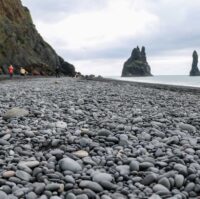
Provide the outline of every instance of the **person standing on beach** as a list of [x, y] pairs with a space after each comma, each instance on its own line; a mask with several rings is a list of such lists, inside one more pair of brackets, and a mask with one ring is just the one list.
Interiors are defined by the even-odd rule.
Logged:
[[8, 69], [9, 75], [10, 75], [10, 79], [12, 79], [13, 75], [14, 69], [12, 65], [10, 65]]
[[20, 70], [20, 74], [21, 76], [25, 76], [26, 74], [26, 70], [25, 69], [21, 67]]
[[60, 75], [60, 72], [59, 67], [56, 67], [55, 73], [56, 71], [56, 77], [58, 77], [59, 79]]

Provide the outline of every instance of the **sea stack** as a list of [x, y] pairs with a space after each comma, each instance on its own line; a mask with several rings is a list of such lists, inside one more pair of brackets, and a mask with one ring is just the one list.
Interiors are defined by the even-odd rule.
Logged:
[[69, 63], [64, 61], [55, 51], [49, 44], [45, 42], [41, 36], [37, 31], [31, 17], [30, 13], [28, 9], [22, 5], [21, 0], [0, 0], [0, 69], [2, 73], [7, 73], [7, 69], [8, 65], [12, 64], [14, 66], [16, 74], [18, 72], [21, 65], [30, 73], [45, 74], [50, 75], [54, 73], [56, 67], [59, 67], [61, 72], [66, 75], [73, 76], [75, 75], [75, 69], [73, 65]]
[[196, 51], [195, 49], [192, 56], [193, 56], [192, 68], [190, 72], [190, 76], [200, 76], [200, 72], [198, 66], [198, 55]]
[[124, 66], [122, 72], [122, 77], [130, 77], [147, 76], [152, 76], [151, 71], [151, 69], [147, 61], [145, 49], [145, 47], [142, 47], [141, 52], [139, 47], [133, 49], [131, 56], [124, 64]]

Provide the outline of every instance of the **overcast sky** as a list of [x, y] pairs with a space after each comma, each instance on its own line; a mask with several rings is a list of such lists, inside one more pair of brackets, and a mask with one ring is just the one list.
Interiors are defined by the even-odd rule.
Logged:
[[154, 75], [183, 75], [189, 74], [192, 60], [192, 53], [195, 48], [200, 54], [200, 28], [199, 24], [200, 18], [200, 0], [22, 0], [23, 5], [27, 6], [31, 13], [36, 28], [43, 37], [65, 60], [70, 62], [75, 65], [76, 69], [84, 74], [92, 74], [108, 76], [120, 76], [124, 63], [130, 56], [132, 49], [138, 45], [146, 47], [148, 61]]

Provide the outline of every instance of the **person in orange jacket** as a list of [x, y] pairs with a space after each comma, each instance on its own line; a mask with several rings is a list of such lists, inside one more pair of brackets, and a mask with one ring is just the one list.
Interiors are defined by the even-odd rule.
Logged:
[[12, 65], [10, 65], [8, 69], [9, 75], [10, 75], [10, 79], [12, 79], [13, 75], [14, 69]]

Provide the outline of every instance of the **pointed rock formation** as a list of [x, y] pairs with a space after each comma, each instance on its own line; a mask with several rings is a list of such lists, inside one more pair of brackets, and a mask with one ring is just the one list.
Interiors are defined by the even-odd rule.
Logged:
[[28, 9], [22, 5], [21, 0], [0, 0], [0, 65], [2, 73], [7, 73], [7, 68], [9, 64], [13, 64], [15, 68], [15, 72], [19, 72], [19, 67], [22, 66], [30, 73], [48, 74], [50, 75], [54, 73], [56, 67], [60, 67], [61, 72], [66, 75], [73, 76], [75, 75], [75, 70], [74, 66], [66, 62], [60, 57], [56, 53], [50, 45], [46, 43], [37, 31], [33, 23]]
[[133, 49], [131, 56], [124, 64], [124, 66], [122, 72], [122, 77], [126, 77], [143, 76], [152, 76], [150, 67], [147, 61], [145, 49], [145, 47], [142, 47], [141, 52], [139, 48], [139, 47]]
[[200, 72], [198, 68], [198, 55], [196, 51], [194, 51], [192, 56], [193, 56], [192, 68], [190, 72], [190, 76], [200, 76]]

